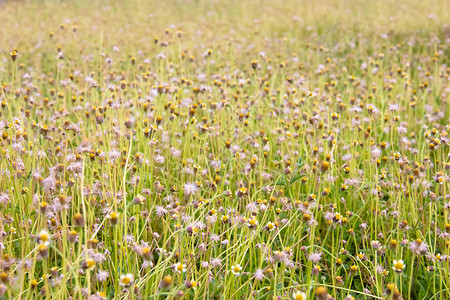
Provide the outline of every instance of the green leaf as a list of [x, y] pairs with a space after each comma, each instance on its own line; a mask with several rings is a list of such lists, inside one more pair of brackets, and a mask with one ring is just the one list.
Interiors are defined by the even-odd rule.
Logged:
[[292, 184], [297, 181], [302, 177], [302, 175], [298, 175], [294, 177], [290, 180], [290, 184]]
[[439, 106], [440, 102], [440, 97], [438, 96], [435, 97], [435, 101]]
[[299, 168], [304, 165], [303, 160], [302, 162], [302, 157], [300, 157], [297, 163], [297, 167]]

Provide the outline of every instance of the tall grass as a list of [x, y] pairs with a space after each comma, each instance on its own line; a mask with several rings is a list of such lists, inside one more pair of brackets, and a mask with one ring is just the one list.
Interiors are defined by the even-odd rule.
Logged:
[[1, 144], [0, 177], [0, 295], [5, 299], [163, 299], [167, 298], [204, 299], [446, 299], [450, 297], [449, 143], [450, 115], [449, 103], [449, 1], [255, 1], [85, 1], [81, 1], [7, 2], [2, 5], [0, 33], [0, 130]]

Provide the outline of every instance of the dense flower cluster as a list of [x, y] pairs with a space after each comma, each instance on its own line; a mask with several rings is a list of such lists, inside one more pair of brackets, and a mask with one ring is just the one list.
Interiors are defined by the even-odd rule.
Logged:
[[[240, 299], [427, 299], [450, 296], [450, 152], [449, 57], [450, 31], [437, 16], [426, 16], [420, 31], [402, 24], [412, 7], [402, 7], [399, 22], [371, 10], [375, 18], [359, 19], [356, 13], [352, 24], [339, 29], [331, 20], [302, 19], [290, 1], [253, 10], [260, 2], [251, 0], [212, 4], [167, 2], [154, 12], [148, 4], [79, 2], [37, 7], [49, 23], [35, 22], [32, 3], [5, 3], [5, 28], [0, 39], [2, 49], [0, 67], [0, 295], [6, 298], [91, 299], [133, 298]], [[327, 6], [320, 1], [310, 7], [310, 13], [325, 11]], [[349, 15], [336, 7], [335, 16], [343, 23]], [[355, 4], [352, 12], [368, 13]]]

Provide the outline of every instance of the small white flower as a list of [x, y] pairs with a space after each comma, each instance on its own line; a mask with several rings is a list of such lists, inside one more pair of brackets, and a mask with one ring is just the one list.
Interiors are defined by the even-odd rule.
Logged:
[[393, 270], [398, 273], [400, 273], [405, 269], [406, 265], [405, 265], [403, 260], [394, 260], [393, 263]]
[[51, 236], [49, 232], [45, 230], [41, 230], [38, 235], [38, 241], [46, 245], [47, 246], [49, 245], [51, 240]]
[[236, 276], [241, 276], [241, 273], [242, 267], [238, 264], [234, 265], [231, 268], [231, 272]]
[[259, 222], [258, 221], [256, 218], [252, 217], [253, 218], [250, 218], [246, 224], [249, 227], [253, 227], [257, 226]]
[[186, 268], [184, 264], [180, 263], [175, 263], [174, 266], [175, 271], [178, 273], [186, 272]]
[[266, 226], [267, 230], [272, 231], [275, 229], [276, 229], [276, 224], [272, 222], [268, 222], [268, 224]]
[[306, 300], [307, 298], [307, 297], [306, 293], [299, 291], [295, 291], [297, 292], [294, 292], [292, 297], [293, 299], [294, 300]]
[[132, 274], [128, 274], [124, 275], [121, 275], [119, 284], [126, 287], [131, 285], [132, 284], [134, 279]]

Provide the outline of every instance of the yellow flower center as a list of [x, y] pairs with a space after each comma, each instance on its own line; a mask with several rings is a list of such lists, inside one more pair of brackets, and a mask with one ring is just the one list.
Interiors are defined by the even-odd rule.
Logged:
[[92, 268], [95, 264], [94, 260], [88, 260], [86, 264], [87, 264], [87, 268]]
[[168, 284], [171, 284], [172, 282], [172, 277], [168, 275], [164, 277], [164, 282]]
[[395, 269], [399, 270], [403, 269], [403, 264], [404, 263], [398, 262], [394, 265]]
[[237, 266], [234, 267], [234, 272], [237, 273], [240, 271], [240, 268]]
[[181, 264], [177, 266], [177, 270], [181, 272], [181, 270], [182, 272], [184, 268], [183, 264]]
[[123, 278], [122, 279], [122, 284], [127, 285], [131, 282], [130, 278], [129, 277], [125, 277]]
[[295, 300], [304, 300], [304, 298], [302, 294], [298, 294], [295, 296]]

